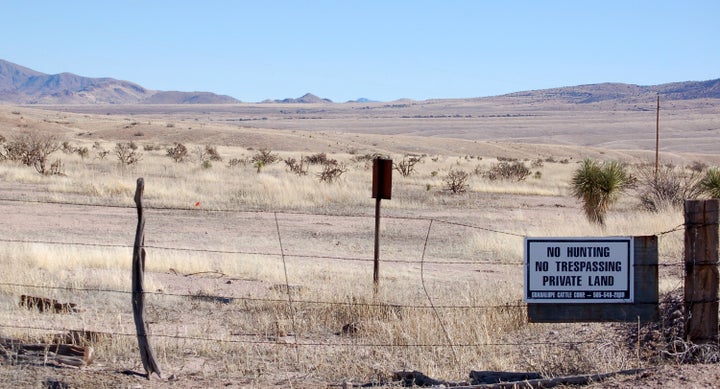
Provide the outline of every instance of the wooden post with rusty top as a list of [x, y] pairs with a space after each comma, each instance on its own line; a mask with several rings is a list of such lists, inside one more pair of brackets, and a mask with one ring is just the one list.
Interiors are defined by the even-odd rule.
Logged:
[[379, 244], [381, 199], [391, 199], [392, 193], [392, 171], [393, 165], [391, 159], [381, 158], [378, 157], [373, 160], [373, 170], [372, 197], [376, 199], [375, 214], [375, 235], [373, 279], [374, 287], [374, 295], [377, 296], [379, 287], [379, 259], [380, 242]]
[[686, 317], [685, 334], [686, 340], [696, 343], [709, 343], [718, 341], [718, 292], [719, 288], [718, 253], [718, 220], [719, 200], [686, 200], [685, 205], [685, 281], [684, 301]]
[[141, 358], [148, 380], [154, 372], [162, 377], [158, 364], [155, 360], [154, 355], [147, 338], [147, 326], [144, 320], [143, 314], [144, 308], [144, 272], [146, 253], [144, 247], [144, 234], [145, 218], [143, 213], [142, 200], [144, 189], [144, 182], [143, 178], [138, 178], [136, 191], [134, 199], [137, 208], [138, 216], [138, 222], [133, 250], [132, 273], [132, 302], [134, 318]]

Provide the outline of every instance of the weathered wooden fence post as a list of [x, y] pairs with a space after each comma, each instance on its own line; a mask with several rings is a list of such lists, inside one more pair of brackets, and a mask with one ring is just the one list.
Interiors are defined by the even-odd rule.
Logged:
[[142, 197], [144, 190], [144, 182], [143, 178], [138, 178], [134, 200], [136, 204], [138, 215], [138, 222], [133, 250], [132, 273], [132, 302], [134, 318], [141, 358], [148, 380], [154, 372], [161, 378], [161, 372], [155, 358], [147, 338], [147, 327], [143, 317], [144, 305], [144, 269], [146, 254], [144, 247], [144, 232], [145, 218], [143, 212], [142, 201]]
[[685, 280], [684, 300], [686, 316], [685, 336], [686, 340], [696, 343], [706, 343], [718, 341], [718, 290], [719, 286], [718, 257], [718, 212], [720, 201], [716, 200], [686, 200], [685, 205], [685, 267], [686, 271]]

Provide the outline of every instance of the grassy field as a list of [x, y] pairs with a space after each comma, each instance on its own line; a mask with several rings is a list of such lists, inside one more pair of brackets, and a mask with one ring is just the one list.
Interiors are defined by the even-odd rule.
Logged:
[[[438, 379], [465, 381], [470, 370], [539, 371], [549, 376], [618, 370], [661, 363], [661, 339], [632, 342], [632, 324], [528, 324], [522, 299], [523, 236], [616, 236], [660, 234], [661, 294], [668, 295], [682, 286], [683, 224], [682, 210], [672, 205], [651, 213], [640, 206], [640, 187], [626, 193], [610, 211], [605, 228], [588, 223], [569, 189], [572, 175], [584, 157], [623, 161], [632, 172], [655, 157], [645, 138], [629, 136], [619, 123], [635, 128], [642, 125], [642, 111], [594, 106], [581, 111], [524, 105], [474, 105], [466, 101], [401, 107], [378, 104], [368, 109], [343, 105], [296, 106], [262, 105], [184, 107], [0, 107], [0, 133], [8, 140], [25, 131], [51, 135], [67, 147], [52, 154], [50, 160], [60, 160], [61, 174], [41, 176], [33, 168], [10, 161], [0, 162], [0, 194], [5, 218], [0, 256], [5, 270], [0, 278], [0, 329], [3, 337], [36, 342], [73, 329], [113, 334], [93, 342], [96, 361], [79, 372], [48, 373], [40, 367], [2, 362], [2, 373], [25, 385], [38, 386], [50, 375], [74, 386], [128, 386], [144, 380], [120, 371], [141, 371], [130, 307], [130, 262], [136, 219], [133, 200], [137, 176], [145, 179], [148, 306], [152, 343], [164, 374], [153, 386], [266, 386], [321, 387], [346, 382], [390, 382], [393, 371], [418, 370]], [[661, 155], [664, 163], [690, 175], [691, 165], [718, 166], [718, 129], [713, 107], [678, 103], [669, 125], [685, 124], [705, 136], [682, 143], [681, 129], [674, 129]], [[400, 162], [410, 154], [422, 158], [408, 178], [394, 172], [392, 200], [383, 201], [380, 290], [373, 293], [372, 274], [374, 200], [370, 198], [371, 158], [376, 152]], [[79, 304], [79, 312], [68, 314], [41, 313], [17, 306], [20, 294], [36, 295]], [[345, 171], [331, 183], [319, 179], [326, 165], [310, 164], [304, 176], [289, 171], [285, 161], [323, 155]], [[486, 173], [503, 162], [526, 165], [530, 173], [523, 181], [490, 179]], [[131, 165], [119, 163], [115, 148], [132, 141], [141, 160]], [[454, 170], [468, 173], [466, 192], [454, 194], [448, 191], [448, 175]], [[188, 148], [187, 162], [173, 162], [166, 150], [179, 142]], [[255, 160], [263, 149], [278, 159], [260, 166]], [[207, 160], [206, 145], [216, 150], [222, 160]]]

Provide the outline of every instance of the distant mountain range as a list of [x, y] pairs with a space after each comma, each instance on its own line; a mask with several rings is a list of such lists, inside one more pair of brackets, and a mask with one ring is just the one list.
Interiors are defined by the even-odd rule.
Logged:
[[[233, 97], [206, 92], [161, 91], [149, 90], [135, 83], [111, 78], [90, 78], [68, 73], [64, 73], [49, 75], [0, 59], [0, 103], [20, 104], [217, 104], [240, 103]], [[646, 100], [651, 96], [659, 95], [668, 100], [686, 100], [704, 98], [720, 98], [720, 78], [715, 80], [678, 82], [651, 86], [642, 86], [619, 83], [605, 83], [518, 92], [496, 97], [507, 98], [520, 98], [533, 101], [557, 101], [582, 104], [613, 100], [624, 102]], [[288, 98], [280, 100], [267, 100], [262, 103], [284, 103], [288, 104], [303, 103], [334, 103], [330, 100], [308, 93], [298, 98]], [[365, 98], [361, 98], [352, 102], [371, 102]]]
[[240, 102], [229, 96], [219, 95], [208, 92], [186, 92], [149, 90], [135, 83], [109, 78], [90, 78], [68, 73], [63, 73], [51, 75], [35, 71], [7, 61], [0, 60], [0, 102], [19, 104], [214, 104], [235, 103]]

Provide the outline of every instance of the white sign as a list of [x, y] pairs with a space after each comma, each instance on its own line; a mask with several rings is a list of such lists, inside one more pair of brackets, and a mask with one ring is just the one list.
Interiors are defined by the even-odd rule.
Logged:
[[613, 237], [609, 238], [525, 238], [525, 301], [529, 303], [630, 303], [634, 302], [633, 271], [633, 237]]

